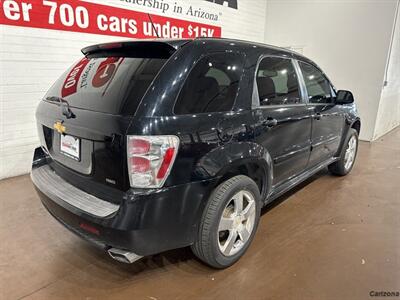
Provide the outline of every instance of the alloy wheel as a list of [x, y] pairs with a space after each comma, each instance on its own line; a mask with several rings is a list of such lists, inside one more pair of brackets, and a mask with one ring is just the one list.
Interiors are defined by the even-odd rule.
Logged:
[[244, 247], [248, 241], [254, 228], [256, 209], [256, 205], [254, 196], [249, 191], [241, 190], [233, 196], [231, 200], [226, 205], [221, 217], [218, 228], [218, 243], [221, 253], [226, 256], [230, 256], [234, 255]]
[[355, 159], [357, 145], [357, 141], [355, 136], [353, 135], [349, 140], [347, 146], [344, 159], [344, 166], [346, 170], [349, 170], [353, 164]]

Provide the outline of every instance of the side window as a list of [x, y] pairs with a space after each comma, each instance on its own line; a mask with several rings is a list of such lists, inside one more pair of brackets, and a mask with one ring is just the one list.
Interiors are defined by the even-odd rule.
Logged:
[[299, 62], [300, 68], [302, 72], [307, 90], [310, 103], [333, 103], [332, 90], [330, 84], [323, 74], [315, 67], [307, 63]]
[[174, 114], [188, 114], [214, 112], [230, 111], [233, 107], [237, 93], [239, 84], [243, 69], [243, 56], [232, 53], [215, 53], [207, 56], [201, 59], [190, 72], [179, 95], [174, 108]]
[[270, 105], [295, 104], [301, 103], [301, 99], [298, 80], [294, 67], [290, 59], [286, 59], [274, 57], [265, 57], [260, 63], [257, 73], [256, 79], [261, 106]]

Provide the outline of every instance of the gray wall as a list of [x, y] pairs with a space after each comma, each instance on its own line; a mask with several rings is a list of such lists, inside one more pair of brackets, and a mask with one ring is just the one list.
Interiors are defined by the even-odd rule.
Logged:
[[[302, 50], [303, 54], [314, 60], [327, 74], [338, 89], [349, 89], [354, 93], [362, 120], [361, 140], [370, 140], [374, 139], [375, 126], [381, 95], [385, 70], [392, 32], [397, 0], [363, 1], [307, 1], [267, 0], [266, 33], [265, 37], [266, 43], [282, 46], [293, 46]], [[379, 131], [385, 133], [387, 127]], [[391, 103], [396, 100], [387, 100]]]
[[386, 68], [386, 76], [385, 80], [387, 84], [382, 91], [375, 127], [374, 140], [396, 127], [400, 125], [400, 9], [398, 4], [397, 11], [397, 19], [393, 32], [393, 36], [389, 62]]

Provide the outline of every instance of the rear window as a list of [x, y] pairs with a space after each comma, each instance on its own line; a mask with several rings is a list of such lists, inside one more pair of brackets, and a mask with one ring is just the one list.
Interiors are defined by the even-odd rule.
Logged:
[[157, 75], [168, 59], [162, 58], [145, 58], [123, 57], [111, 57], [85, 57], [76, 63], [58, 79], [48, 92], [45, 97], [60, 97], [66, 100], [71, 107], [79, 108], [113, 114], [117, 114], [130, 115], [134, 114], [140, 102], [149, 86]]
[[217, 53], [206, 56], [197, 63], [188, 76], [175, 104], [174, 111], [175, 114], [188, 114], [229, 111], [232, 110], [237, 93], [239, 84], [243, 69], [243, 56], [238, 54], [230, 53]]

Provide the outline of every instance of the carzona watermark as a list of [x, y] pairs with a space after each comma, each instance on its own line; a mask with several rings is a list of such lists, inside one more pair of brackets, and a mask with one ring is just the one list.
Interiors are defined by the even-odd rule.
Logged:
[[375, 291], [373, 290], [369, 292], [370, 297], [400, 297], [400, 291]]

